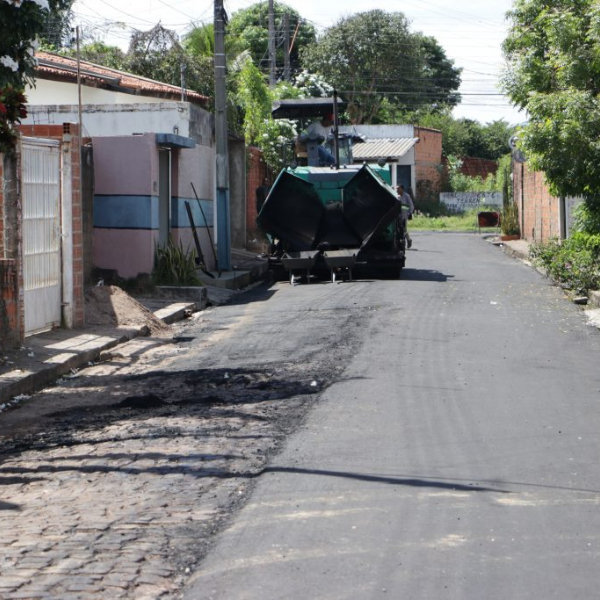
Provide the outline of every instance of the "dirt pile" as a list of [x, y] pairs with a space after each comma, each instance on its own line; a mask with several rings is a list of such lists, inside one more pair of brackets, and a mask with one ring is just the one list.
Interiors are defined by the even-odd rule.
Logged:
[[115, 327], [131, 327], [148, 326], [151, 335], [165, 334], [169, 330], [169, 326], [155, 316], [152, 312], [137, 301], [120, 288], [116, 286], [98, 286], [91, 288], [86, 292], [85, 301], [85, 320], [88, 327], [98, 326]]

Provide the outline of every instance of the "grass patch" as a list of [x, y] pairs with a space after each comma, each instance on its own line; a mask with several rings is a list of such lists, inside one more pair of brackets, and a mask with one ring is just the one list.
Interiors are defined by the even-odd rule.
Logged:
[[[459, 214], [439, 215], [434, 216], [419, 212], [415, 212], [412, 219], [409, 223], [409, 230], [414, 231], [422, 230], [431, 231], [471, 232], [479, 231], [477, 216], [478, 210], [474, 210]], [[492, 228], [481, 228], [481, 233], [498, 233], [498, 228], [494, 227]]]

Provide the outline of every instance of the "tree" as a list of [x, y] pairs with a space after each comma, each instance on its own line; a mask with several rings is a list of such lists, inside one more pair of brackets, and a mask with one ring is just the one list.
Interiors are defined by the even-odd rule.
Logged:
[[461, 97], [457, 92], [461, 83], [461, 69], [455, 68], [452, 60], [448, 59], [444, 51], [435, 38], [430, 36], [417, 35], [424, 63], [421, 85], [422, 92], [433, 107], [440, 105], [444, 107], [453, 107], [460, 103]]
[[477, 121], [464, 118], [457, 119], [452, 116], [449, 111], [444, 112], [434, 111], [418, 111], [411, 114], [405, 115], [405, 119], [417, 125], [441, 130], [443, 135], [443, 152], [445, 156], [456, 156], [460, 157], [469, 156], [494, 160], [498, 160], [504, 155], [508, 153], [508, 142], [515, 128], [502, 119], [486, 124], [482, 124]]
[[321, 74], [327, 81], [335, 87], [347, 102], [351, 121], [355, 123], [376, 123], [381, 109], [388, 115], [393, 106], [406, 111], [425, 105], [439, 108], [455, 104], [459, 100], [454, 92], [460, 84], [460, 73], [446, 57], [441, 48], [433, 38], [410, 32], [406, 17], [400, 12], [388, 13], [381, 10], [372, 10], [341, 19], [337, 24], [327, 30], [315, 45], [306, 48], [302, 54], [303, 64], [309, 71]]
[[[99, 41], [95, 41], [90, 43], [82, 45], [80, 49], [80, 55], [82, 59], [90, 62], [114, 69], [121, 70], [124, 68], [125, 58], [125, 54], [118, 46], [111, 46]], [[76, 56], [76, 49], [71, 49], [65, 52], [67, 55]]]
[[12, 152], [16, 138], [14, 125], [26, 116], [25, 99], [23, 92], [26, 83], [33, 83], [35, 62], [33, 52], [36, 39], [43, 31], [50, 16], [67, 9], [72, 3], [68, 0], [0, 0], [0, 22], [2, 26], [2, 35], [0, 35], [0, 152]]
[[212, 64], [195, 60], [180, 44], [176, 33], [163, 27], [160, 23], [148, 31], [134, 33], [124, 60], [123, 69], [135, 74], [173, 85], [180, 86], [184, 83], [184, 87], [208, 96], [212, 98], [214, 85]]
[[73, 17], [71, 8], [75, 0], [64, 0], [62, 7], [50, 10], [43, 30], [39, 33], [40, 42], [57, 49], [65, 45], [65, 42], [71, 39], [72, 35], [71, 28], [71, 21]]
[[513, 9], [509, 14], [512, 23], [503, 47], [509, 65], [502, 82], [504, 90], [515, 105], [529, 113], [529, 122], [518, 130], [518, 144], [527, 157], [531, 168], [544, 172], [551, 192], [557, 196], [581, 195], [587, 198], [589, 206], [600, 207], [598, 191], [600, 187], [600, 40], [600, 4], [595, 0], [516, 0]]
[[[264, 72], [269, 71], [268, 54], [269, 31], [268, 26], [268, 2], [257, 2], [249, 7], [234, 13], [227, 27], [227, 34], [236, 40], [243, 47], [249, 50], [254, 63]], [[290, 67], [293, 74], [301, 71], [300, 54], [302, 49], [316, 42], [316, 32], [313, 26], [302, 19], [297, 11], [282, 2], [273, 1], [274, 14], [277, 73], [282, 74], [284, 39], [287, 34], [290, 40]], [[289, 30], [284, 32], [285, 14], [289, 15]]]

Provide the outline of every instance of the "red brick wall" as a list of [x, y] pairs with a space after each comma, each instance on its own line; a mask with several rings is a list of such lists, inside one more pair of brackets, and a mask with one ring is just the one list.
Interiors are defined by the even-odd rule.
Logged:
[[252, 147], [247, 147], [248, 158], [247, 167], [246, 196], [247, 200], [246, 213], [247, 233], [246, 237], [248, 249], [254, 251], [263, 251], [264, 237], [257, 226], [256, 221], [257, 214], [256, 209], [256, 188], [260, 186], [264, 178], [268, 177], [273, 184], [273, 178], [262, 158], [262, 153], [258, 148]]
[[461, 157], [462, 165], [460, 169], [460, 172], [470, 177], [480, 176], [485, 180], [489, 174], [496, 174], [498, 167], [497, 161], [485, 159], [465, 156], [466, 157]]
[[419, 127], [415, 127], [415, 137], [419, 137], [419, 141], [415, 146], [415, 177], [416, 183], [415, 200], [437, 199], [441, 190], [442, 178], [442, 132], [437, 130]]
[[526, 164], [514, 163], [513, 176], [514, 196], [520, 211], [521, 233], [523, 238], [533, 242], [539, 242], [558, 237], [560, 232], [559, 199], [551, 195], [545, 182], [543, 173], [530, 171]]

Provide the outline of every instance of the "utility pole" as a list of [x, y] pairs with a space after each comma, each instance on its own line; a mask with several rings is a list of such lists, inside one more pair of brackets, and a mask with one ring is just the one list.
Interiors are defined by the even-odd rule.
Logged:
[[215, 47], [214, 65], [215, 75], [215, 127], [216, 149], [216, 209], [217, 221], [216, 226], [218, 271], [231, 269], [231, 241], [230, 218], [229, 185], [228, 132], [226, 105], [226, 62], [224, 38], [227, 17], [223, 4], [223, 0], [215, 0], [214, 7], [214, 25]]
[[79, 139], [80, 151], [82, 145], [81, 141], [83, 132], [82, 117], [82, 98], [81, 75], [81, 67], [80, 44], [80, 30], [79, 26], [76, 26], [76, 54], [77, 76], [78, 100], [78, 115], [79, 135]]
[[283, 22], [284, 36], [284, 80], [288, 82], [290, 81], [290, 40], [289, 17], [289, 13], [285, 13]]
[[273, 0], [269, 0], [268, 30], [268, 42], [269, 64], [269, 82], [271, 86], [274, 86], [276, 82], [276, 65], [275, 42], [274, 10], [274, 4]]

